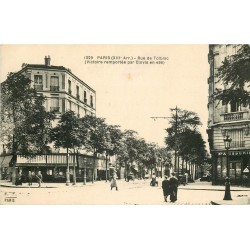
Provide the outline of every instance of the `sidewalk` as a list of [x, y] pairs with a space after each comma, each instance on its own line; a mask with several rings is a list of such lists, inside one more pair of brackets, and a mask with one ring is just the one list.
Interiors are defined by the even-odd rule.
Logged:
[[[39, 188], [62, 188], [66, 187], [67, 188], [74, 187], [91, 186], [95, 185], [96, 183], [100, 183], [100, 181], [92, 183], [93, 182], [87, 182], [86, 185], [83, 185], [83, 182], [79, 182], [75, 184], [77, 185], [73, 185], [72, 182], [67, 187], [66, 183], [41, 183], [41, 187]], [[28, 183], [24, 183], [21, 185], [19, 185], [17, 186], [6, 180], [2, 180], [0, 181], [0, 185], [1, 187], [16, 188], [38, 188], [38, 183], [34, 182], [33, 181], [32, 186], [29, 186]]]

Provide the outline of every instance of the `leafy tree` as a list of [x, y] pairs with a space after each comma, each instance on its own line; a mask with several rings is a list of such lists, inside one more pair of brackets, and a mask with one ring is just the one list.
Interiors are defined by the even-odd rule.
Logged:
[[172, 113], [171, 112], [171, 117], [169, 123], [170, 123], [170, 127], [166, 129], [167, 135], [166, 139], [165, 137], [165, 142], [168, 150], [173, 150], [175, 153], [175, 167], [177, 166], [178, 168], [177, 170], [179, 174], [179, 164], [177, 165], [177, 151], [182, 153], [183, 149], [181, 148], [186, 146], [183, 143], [183, 133], [188, 130], [196, 130], [198, 126], [203, 124], [200, 121], [200, 119], [196, 113], [191, 111], [179, 109], [180, 108], [176, 108], [174, 109], [170, 109]]
[[[83, 126], [79, 119], [73, 111], [68, 111], [61, 115], [60, 119], [58, 122], [57, 126], [52, 129], [50, 135], [51, 141], [55, 142], [54, 143], [54, 147], [57, 148], [65, 148], [67, 151], [67, 166], [66, 179], [66, 183], [68, 186], [70, 182], [69, 163], [69, 150], [71, 149], [73, 153], [73, 157], [75, 157], [75, 151], [80, 148], [82, 147], [84, 139], [85, 141], [87, 137], [87, 129]], [[75, 170], [74, 173], [74, 179], [73, 183], [74, 185], [76, 181], [75, 178]]]
[[23, 75], [14, 73], [9, 73], [6, 81], [1, 84], [1, 140], [6, 146], [11, 154], [13, 155], [11, 163], [13, 168], [12, 175], [12, 180], [15, 184], [16, 174], [15, 170], [17, 159], [17, 155], [19, 154], [25, 157], [32, 157], [36, 154], [42, 153], [48, 149], [45, 137], [51, 126], [51, 122], [54, 118], [54, 114], [45, 111], [44, 105], [45, 98], [42, 96], [38, 96], [36, 90], [30, 87], [31, 80]]
[[250, 45], [242, 45], [237, 54], [226, 57], [218, 71], [217, 75], [218, 79], [222, 81], [223, 85], [228, 87], [224, 89], [216, 89], [214, 96], [216, 100], [222, 101], [223, 105], [227, 104], [233, 101], [235, 101], [246, 106], [250, 104], [250, 100], [249, 89], [248, 90], [250, 79]]
[[108, 133], [108, 126], [105, 122], [105, 119], [96, 117], [94, 116], [88, 115], [82, 118], [85, 125], [88, 131], [88, 139], [85, 141], [84, 146], [87, 150], [93, 153], [93, 159], [94, 163], [92, 177], [92, 183], [94, 182], [95, 178], [95, 160], [97, 156], [97, 153], [104, 153], [107, 149], [107, 151], [112, 149], [112, 144], [111, 140], [110, 133]]

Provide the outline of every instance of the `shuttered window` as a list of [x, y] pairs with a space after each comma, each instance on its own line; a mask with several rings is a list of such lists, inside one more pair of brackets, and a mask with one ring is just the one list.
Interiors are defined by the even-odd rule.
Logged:
[[232, 140], [231, 143], [230, 147], [233, 148], [243, 147], [245, 146], [244, 135], [243, 129], [236, 129], [234, 130], [230, 130], [229, 135]]
[[51, 98], [50, 103], [51, 101], [50, 110], [53, 111], [59, 112], [59, 98]]

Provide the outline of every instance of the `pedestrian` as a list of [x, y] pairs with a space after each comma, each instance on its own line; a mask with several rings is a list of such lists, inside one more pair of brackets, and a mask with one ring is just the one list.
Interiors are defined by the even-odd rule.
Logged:
[[42, 180], [43, 176], [42, 177], [41, 171], [38, 171], [38, 174], [36, 175], [38, 183], [39, 186], [37, 187], [41, 187]]
[[186, 171], [185, 176], [185, 181], [187, 185], [188, 183], [188, 173]]
[[22, 185], [22, 171], [21, 171], [17, 174], [15, 184], [16, 186], [21, 185]]
[[114, 171], [114, 172], [111, 179], [111, 191], [115, 186], [116, 190], [117, 191], [118, 191], [117, 178], [116, 171]]
[[156, 176], [154, 173], [152, 176], [152, 179], [150, 183], [151, 186], [156, 186], [157, 185], [158, 187], [158, 181], [156, 180]]
[[171, 202], [175, 202], [177, 199], [178, 184], [178, 180], [175, 176], [175, 173], [172, 173], [172, 175], [169, 181], [170, 191], [170, 200]]
[[31, 186], [32, 186], [32, 173], [30, 170], [28, 173], [28, 185]]
[[167, 202], [167, 199], [170, 194], [170, 189], [169, 180], [167, 175], [165, 175], [165, 178], [162, 182], [162, 186], [164, 198], [164, 201]]

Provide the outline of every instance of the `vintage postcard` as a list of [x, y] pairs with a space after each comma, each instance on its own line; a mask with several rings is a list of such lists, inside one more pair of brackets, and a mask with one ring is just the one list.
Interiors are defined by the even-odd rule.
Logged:
[[14, 45], [2, 44], [0, 49], [1, 115], [0, 168], [0, 205], [162, 205], [166, 206], [179, 205], [250, 205], [250, 123], [249, 100], [245, 97], [249, 90], [245, 83], [249, 82], [246, 62], [250, 57], [250, 46], [243, 44], [209, 44], [113, 45], [102, 44], [90, 45], [83, 44], [47, 45]]

